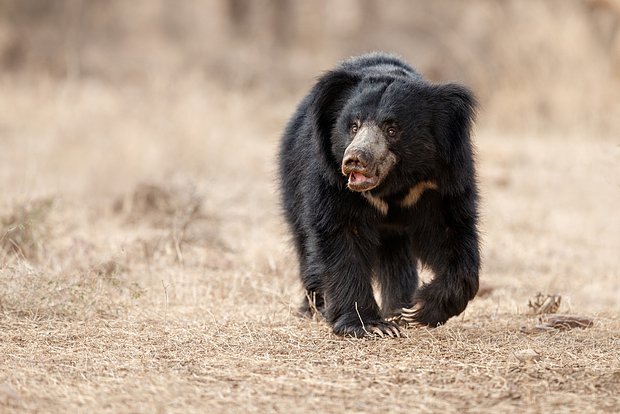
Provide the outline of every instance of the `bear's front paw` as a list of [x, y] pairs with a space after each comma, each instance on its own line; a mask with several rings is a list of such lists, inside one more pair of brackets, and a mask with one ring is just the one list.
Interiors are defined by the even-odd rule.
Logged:
[[410, 324], [416, 324], [425, 325], [431, 327], [436, 327], [445, 323], [448, 319], [454, 315], [440, 308], [435, 308], [431, 305], [425, 304], [416, 304], [413, 308], [403, 309], [402, 320]]
[[420, 301], [419, 301], [411, 307], [407, 308], [402, 308], [401, 314], [392, 319], [394, 322], [402, 326], [423, 325], [434, 327], [438, 326], [444, 323], [451, 315], [448, 314], [440, 310], [427, 305], [426, 306]]
[[463, 312], [468, 303], [468, 296], [455, 292], [451, 293], [439, 290], [440, 286], [432, 283], [421, 288], [416, 294], [413, 306], [409, 308], [403, 308], [397, 322], [404, 325], [413, 324], [420, 324], [435, 327], [444, 323], [450, 318]]
[[416, 316], [416, 312], [421, 308], [420, 304], [417, 304], [411, 307], [404, 307], [394, 312], [388, 317], [385, 319], [396, 324], [402, 327], [407, 327], [414, 324], [418, 323], [415, 318]]
[[382, 319], [361, 322], [359, 318], [355, 314], [355, 318], [346, 315], [339, 318], [333, 325], [333, 330], [335, 334], [343, 336], [350, 336], [360, 338], [367, 336], [378, 336], [382, 338], [389, 337], [394, 338], [401, 337], [400, 329], [397, 324], [391, 321], [380, 320]]

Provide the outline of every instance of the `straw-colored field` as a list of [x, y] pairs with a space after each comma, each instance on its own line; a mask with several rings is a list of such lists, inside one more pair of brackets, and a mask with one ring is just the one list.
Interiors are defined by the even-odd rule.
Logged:
[[[238, 94], [190, 78], [172, 85], [114, 86], [92, 80], [58, 83], [42, 79], [5, 77], [0, 84], [0, 220], [0, 412], [427, 412], [506, 412], [512, 410], [542, 412], [620, 412], [620, 214], [620, 148], [617, 139], [592, 136], [502, 134], [500, 130], [477, 130], [476, 138], [483, 203], [484, 267], [482, 275], [483, 289], [464, 314], [435, 329], [410, 328], [400, 340], [336, 338], [324, 322], [299, 319], [293, 315], [301, 297], [293, 256], [278, 208], [274, 161], [279, 132], [294, 106], [296, 97], [274, 100], [273, 96]], [[584, 329], [537, 331], [538, 318], [528, 314], [528, 299], [538, 292], [562, 295], [559, 313], [593, 318], [594, 326]]]

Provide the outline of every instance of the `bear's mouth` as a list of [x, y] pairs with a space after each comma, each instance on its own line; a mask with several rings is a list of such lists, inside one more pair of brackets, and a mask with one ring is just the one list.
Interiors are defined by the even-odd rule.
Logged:
[[366, 191], [371, 189], [377, 186], [378, 182], [378, 177], [374, 176], [369, 177], [357, 171], [354, 171], [349, 174], [348, 184], [348, 188], [354, 191]]

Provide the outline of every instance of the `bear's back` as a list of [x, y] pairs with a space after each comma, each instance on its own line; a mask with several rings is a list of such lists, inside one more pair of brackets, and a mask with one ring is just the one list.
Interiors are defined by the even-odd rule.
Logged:
[[364, 78], [371, 77], [393, 77], [408, 78], [415, 80], [422, 81], [423, 79], [420, 74], [400, 58], [394, 55], [383, 53], [375, 52], [347, 59], [341, 63], [340, 68]]

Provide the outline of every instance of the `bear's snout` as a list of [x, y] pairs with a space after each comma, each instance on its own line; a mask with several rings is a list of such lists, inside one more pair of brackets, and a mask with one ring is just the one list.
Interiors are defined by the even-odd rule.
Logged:
[[343, 174], [347, 175], [353, 171], [365, 173], [368, 175], [374, 175], [374, 160], [382, 157], [387, 148], [382, 132], [376, 125], [364, 125], [359, 130], [352, 141], [346, 149], [344, 153], [342, 164]]
[[346, 149], [343, 156], [342, 165], [342, 174], [349, 177], [348, 184], [349, 189], [356, 191], [366, 191], [375, 187], [381, 183], [395, 162], [395, 157], [389, 150], [388, 144], [380, 128], [376, 125], [371, 124], [363, 126], [359, 130], [355, 137]]

